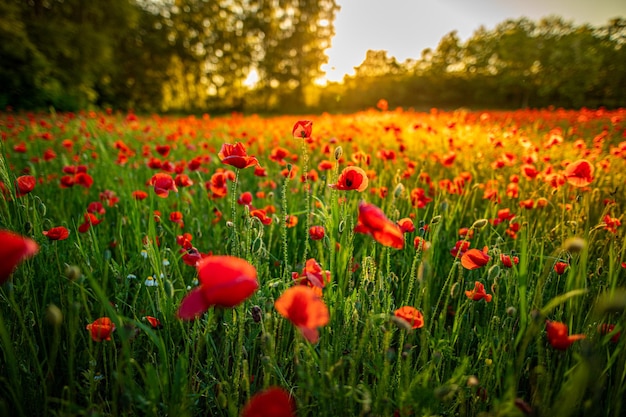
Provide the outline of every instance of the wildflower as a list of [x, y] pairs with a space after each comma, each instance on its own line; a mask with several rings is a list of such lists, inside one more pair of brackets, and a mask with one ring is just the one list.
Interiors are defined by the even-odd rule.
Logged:
[[62, 226], [58, 226], [42, 232], [44, 236], [45, 236], [50, 240], [64, 240], [68, 238], [69, 234], [69, 233], [68, 229]]
[[16, 178], [16, 196], [19, 197], [23, 196], [29, 193], [34, 189], [36, 182], [35, 177], [30, 175], [24, 175]]
[[147, 287], [157, 287], [158, 285], [158, 281], [152, 276], [148, 276], [144, 282], [144, 285]]
[[611, 335], [611, 342], [616, 343], [618, 342], [621, 335], [621, 332], [615, 330], [616, 326], [614, 324], [610, 324], [604, 323], [605, 324], [600, 324], [598, 327], [598, 332], [603, 335]]
[[324, 271], [319, 264], [314, 258], [312, 258], [306, 261], [305, 266], [301, 274], [295, 272], [292, 274], [292, 278], [297, 281], [301, 281], [302, 285], [307, 283], [313, 287], [324, 288], [326, 282], [330, 282], [331, 276], [329, 271]]
[[589, 185], [593, 180], [594, 167], [590, 162], [584, 159], [582, 159], [571, 163], [567, 165], [563, 173], [568, 183], [576, 187], [584, 187]]
[[477, 281], [476, 280], [474, 289], [470, 291], [465, 291], [466, 296], [474, 301], [478, 301], [484, 298], [486, 302], [491, 302], [492, 298], [492, 295], [485, 293], [485, 289], [483, 284]]
[[369, 181], [365, 171], [361, 168], [356, 166], [350, 166], [343, 169], [337, 180], [337, 184], [330, 184], [329, 186], [334, 189], [341, 190], [355, 190], [359, 192], [364, 191], [367, 187]]
[[241, 194], [237, 200], [238, 205], [245, 205], [250, 207], [252, 203], [252, 193], [251, 193], [247, 191]]
[[84, 216], [84, 221], [80, 226], [79, 224], [78, 231], [81, 233], [85, 233], [89, 230], [91, 226], [93, 226], [97, 225], [103, 221], [99, 219], [93, 214], [91, 213], [85, 213]]
[[297, 121], [294, 126], [292, 132], [293, 137], [297, 139], [310, 139], [312, 134], [312, 121], [303, 120], [301, 121]]
[[429, 249], [431, 245], [430, 242], [426, 241], [423, 237], [417, 236], [414, 240], [414, 246], [416, 250], [420, 250], [425, 251]]
[[151, 325], [152, 328], [157, 329], [162, 329], [163, 327], [162, 323], [157, 318], [150, 316], [144, 316], [146, 317], [142, 317]]
[[157, 196], [161, 198], [166, 198], [169, 194], [170, 191], [179, 192], [174, 181], [170, 175], [165, 173], [156, 173], [147, 184], [151, 186], [154, 186], [154, 190]]
[[554, 268], [555, 272], [559, 275], [562, 275], [565, 271], [569, 265], [568, 263], [560, 261], [559, 261], [555, 263]]
[[0, 230], [0, 240], [2, 243], [0, 246], [0, 286], [8, 280], [10, 275], [19, 263], [25, 259], [33, 256], [37, 253], [39, 248], [36, 242], [30, 239], [6, 230]]
[[89, 330], [93, 341], [100, 342], [104, 340], [108, 341], [111, 340], [111, 334], [116, 329], [115, 325], [110, 318], [106, 317], [102, 317], [97, 319], [93, 322], [87, 325], [85, 329]]
[[294, 215], [287, 215], [285, 219], [285, 221], [287, 228], [291, 228], [295, 227], [298, 223], [298, 217]]
[[617, 218], [612, 217], [608, 214], [606, 214], [603, 218], [603, 222], [606, 224], [605, 229], [612, 233], [616, 234], [617, 232], [617, 228], [621, 225], [621, 221]]
[[572, 343], [583, 338], [587, 337], [583, 334], [568, 335], [568, 326], [564, 323], [546, 320], [546, 325], [547, 337], [549, 342], [551, 346], [558, 350], [565, 350], [570, 347]]
[[132, 197], [136, 200], [140, 201], [145, 199], [148, 197], [148, 193], [145, 193], [147, 192], [141, 190], [137, 190], [132, 192]]
[[311, 226], [309, 230], [309, 235], [312, 240], [320, 240], [324, 238], [325, 234], [325, 230], [323, 226]]
[[209, 256], [198, 261], [196, 265], [199, 276], [200, 285], [184, 297], [177, 313], [178, 317], [185, 320], [191, 320], [208, 310], [212, 306], [233, 307], [241, 303], [251, 296], [259, 287], [256, 269], [245, 260], [230, 256]]
[[481, 267], [487, 264], [491, 258], [487, 254], [488, 249], [486, 245], [482, 251], [475, 249], [470, 249], [465, 252], [461, 257], [461, 263], [464, 268], [471, 270], [476, 269]]
[[320, 299], [314, 290], [308, 287], [299, 285], [287, 289], [276, 301], [274, 305], [277, 311], [284, 317], [290, 320], [299, 330], [308, 341], [315, 344], [319, 339], [318, 327], [328, 324], [329, 320], [329, 312], [327, 307], [324, 302]]
[[369, 234], [378, 242], [385, 246], [401, 249], [404, 247], [404, 239], [403, 234], [399, 226], [389, 220], [385, 215], [381, 209], [372, 204], [361, 202], [359, 205], [359, 212], [358, 221], [354, 231], [358, 233], [364, 233]]
[[519, 264], [519, 257], [515, 256], [505, 255], [507, 254], [501, 254], [500, 256], [500, 260], [504, 266], [508, 268], [512, 268], [514, 263], [515, 265]]
[[253, 156], [248, 156], [243, 144], [238, 142], [233, 145], [226, 143], [222, 145], [221, 149], [218, 154], [218, 156], [221, 162], [235, 167], [239, 169], [243, 169], [248, 167], [260, 165], [257, 158]]
[[411, 306], [404, 306], [394, 311], [394, 315], [404, 320], [410, 324], [413, 329], [422, 328], [424, 324], [424, 320], [423, 316], [421, 312], [415, 308]]
[[261, 222], [262, 224], [267, 225], [271, 224], [272, 222], [272, 217], [267, 216], [267, 211], [264, 209], [256, 209], [250, 211], [250, 216], [258, 218]]
[[415, 227], [411, 218], [403, 218], [397, 221], [397, 223], [403, 233], [411, 233], [415, 231]]
[[244, 407], [242, 411], [241, 417], [295, 417], [294, 404], [288, 393], [281, 388], [277, 387], [272, 387], [253, 396]]

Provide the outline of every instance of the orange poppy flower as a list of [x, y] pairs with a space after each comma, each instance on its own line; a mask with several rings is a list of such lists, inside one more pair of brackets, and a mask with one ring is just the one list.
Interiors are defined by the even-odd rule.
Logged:
[[312, 121], [303, 120], [301, 121], [297, 121], [294, 125], [292, 132], [293, 137], [297, 139], [310, 139], [312, 132]]
[[137, 191], [133, 191], [132, 194], [131, 194], [134, 199], [140, 201], [145, 199], [148, 197], [148, 193], [144, 192], [146, 191], [139, 190], [135, 190]]
[[410, 324], [413, 329], [423, 328], [424, 322], [424, 318], [421, 312], [414, 307], [410, 306], [404, 306], [394, 311], [394, 315], [404, 320]]
[[586, 336], [583, 334], [568, 335], [568, 326], [564, 323], [546, 320], [546, 325], [547, 337], [549, 342], [552, 347], [558, 350], [565, 350], [570, 347], [572, 343], [578, 340], [584, 339]]
[[272, 387], [253, 396], [244, 407], [242, 411], [241, 417], [294, 417], [296, 416], [293, 402], [288, 393], [281, 388], [277, 387]]
[[477, 301], [483, 299], [487, 302], [491, 302], [492, 298], [492, 295], [485, 293], [485, 289], [483, 284], [477, 281], [476, 280], [474, 289], [470, 291], [465, 291], [466, 296], [472, 300]]
[[404, 247], [404, 237], [402, 231], [399, 226], [389, 220], [385, 215], [381, 209], [372, 204], [361, 202], [359, 205], [359, 212], [358, 221], [354, 231], [358, 233], [364, 233], [369, 234], [378, 242], [385, 246], [401, 249]]
[[0, 230], [0, 241], [3, 243], [0, 246], [0, 286], [8, 280], [10, 275], [20, 262], [35, 255], [38, 251], [39, 248], [36, 242], [30, 239], [6, 230]]
[[165, 173], [156, 173], [151, 179], [147, 185], [154, 186], [154, 190], [157, 196], [161, 198], [165, 198], [168, 197], [170, 191], [178, 192], [177, 188], [174, 181], [170, 175]]
[[264, 209], [256, 209], [250, 211], [250, 216], [258, 218], [264, 225], [268, 225], [272, 223], [272, 217], [267, 216], [267, 211]]
[[222, 145], [221, 149], [218, 154], [218, 156], [221, 162], [235, 167], [239, 169], [243, 169], [248, 167], [260, 165], [257, 158], [253, 156], [248, 156], [243, 144], [238, 142], [233, 145], [226, 143]]
[[426, 241], [423, 237], [417, 236], [414, 240], [414, 246], [416, 250], [420, 250], [425, 251], [429, 249], [431, 245], [430, 242]]
[[324, 238], [325, 234], [325, 230], [323, 226], [311, 226], [309, 230], [309, 235], [312, 240], [320, 240]]
[[245, 260], [230, 256], [211, 256], [199, 260], [196, 265], [199, 277], [200, 285], [184, 297], [177, 313], [178, 317], [185, 320], [191, 320], [205, 312], [212, 306], [233, 307], [241, 303], [251, 296], [259, 287], [256, 269]]
[[16, 178], [16, 196], [19, 197], [23, 196], [29, 193], [34, 189], [36, 182], [35, 177], [30, 175], [24, 175]]
[[62, 226], [58, 226], [42, 232], [44, 236], [45, 236], [50, 240], [64, 240], [68, 238], [69, 234], [69, 233], [68, 229]]
[[299, 330], [306, 339], [312, 343], [316, 343], [319, 339], [318, 327], [328, 324], [329, 320], [329, 311], [325, 303], [321, 300], [313, 289], [305, 286], [297, 285], [286, 290], [275, 302], [275, 309], [284, 317], [290, 320]]
[[464, 268], [471, 270], [476, 269], [486, 265], [491, 258], [487, 254], [488, 248], [485, 246], [482, 251], [475, 249], [470, 249], [465, 252], [461, 257], [461, 263]]
[[593, 180], [594, 167], [590, 162], [584, 159], [582, 159], [571, 163], [567, 165], [564, 171], [564, 175], [568, 183], [576, 187], [584, 187], [589, 185]]
[[338, 178], [336, 184], [330, 184], [329, 186], [334, 189], [341, 190], [355, 190], [361, 192], [367, 188], [369, 181], [365, 171], [361, 168], [356, 166], [349, 166], [344, 168]]
[[106, 317], [102, 317], [97, 319], [93, 322], [87, 325], [85, 329], [89, 330], [93, 341], [100, 342], [104, 340], [108, 341], [111, 340], [111, 335], [115, 329], [115, 325], [110, 318]]

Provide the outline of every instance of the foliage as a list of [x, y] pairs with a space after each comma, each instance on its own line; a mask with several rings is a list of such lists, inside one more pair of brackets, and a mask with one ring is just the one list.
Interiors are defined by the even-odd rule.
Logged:
[[[27, 236], [28, 260], [6, 252], [16, 238], [4, 239], [0, 249], [3, 271], [22, 260], [0, 291], [0, 415], [238, 416], [247, 404], [263, 403], [262, 392], [282, 399], [285, 413], [291, 413], [290, 395], [299, 416], [482, 415], [523, 416], [623, 415], [625, 392], [626, 249], [623, 224], [626, 112], [602, 110], [572, 111], [456, 112], [369, 111], [349, 115], [309, 117], [313, 124], [290, 116], [169, 117], [87, 111], [76, 113], [5, 113], [0, 116], [0, 229]], [[368, 176], [367, 189], [354, 184], [363, 171]], [[323, 226], [324, 233], [309, 234], [312, 226]]]

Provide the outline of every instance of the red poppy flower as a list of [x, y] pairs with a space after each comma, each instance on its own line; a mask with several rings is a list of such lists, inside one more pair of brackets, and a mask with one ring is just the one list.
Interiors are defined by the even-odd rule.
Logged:
[[93, 341], [100, 342], [104, 340], [108, 341], [111, 340], [111, 334], [116, 329], [115, 325], [110, 318], [106, 317], [102, 317], [95, 320], [94, 322], [87, 325], [85, 329], [89, 330]]
[[298, 217], [293, 215], [287, 215], [285, 220], [287, 228], [291, 228], [295, 227], [298, 223]]
[[290, 320], [300, 331], [307, 340], [312, 343], [316, 343], [319, 339], [318, 327], [328, 324], [329, 320], [329, 312], [325, 303], [321, 300], [313, 289], [305, 286], [298, 285], [288, 289], [276, 300], [275, 305], [276, 310], [284, 317]]
[[404, 247], [404, 237], [402, 231], [399, 226], [389, 220], [385, 215], [381, 209], [372, 204], [361, 202], [359, 205], [359, 212], [358, 221], [354, 231], [358, 233], [364, 233], [369, 234], [378, 242], [385, 246], [401, 249]]
[[413, 329], [423, 328], [424, 323], [424, 319], [422, 313], [414, 307], [410, 306], [404, 306], [394, 311], [394, 315], [404, 320], [410, 324]]
[[145, 316], [144, 319], [148, 321], [152, 328], [157, 329], [161, 329], [164, 327], [163, 326], [160, 321], [156, 318], [151, 316]]
[[565, 350], [570, 347], [572, 343], [578, 340], [584, 339], [586, 336], [583, 334], [568, 335], [568, 326], [564, 323], [546, 320], [546, 326], [547, 336], [548, 340], [552, 347], [559, 350]]
[[460, 257], [462, 257], [469, 248], [469, 247], [471, 243], [467, 240], [458, 240], [455, 245], [450, 251], [451, 255], [455, 258]]
[[306, 261], [304, 269], [300, 275], [296, 272], [292, 273], [292, 278], [297, 281], [299, 281], [303, 284], [308, 284], [313, 287], [324, 288], [325, 286], [325, 282], [330, 282], [331, 276], [330, 271], [324, 271], [319, 264], [314, 258], [312, 258]]
[[191, 180], [189, 176], [185, 174], [177, 174], [174, 180], [176, 185], [179, 187], [186, 187], [190, 186], [194, 184], [193, 180]]
[[288, 393], [281, 388], [276, 387], [272, 387], [253, 396], [244, 407], [242, 411], [241, 417], [296, 417], [294, 404]]
[[90, 227], [99, 224], [102, 220], [98, 219], [94, 214], [90, 213], [85, 213], [84, 216], [84, 221], [78, 228], [79, 233], [84, 233], [88, 231]]
[[182, 301], [177, 313], [178, 318], [189, 320], [193, 319], [205, 312], [212, 306], [233, 307], [241, 303], [251, 296], [259, 287], [256, 269], [245, 260], [230, 256], [209, 256], [198, 261], [196, 266], [199, 276], [200, 285], [189, 293]]
[[514, 263], [515, 265], [519, 264], [519, 257], [515, 256], [505, 255], [507, 254], [500, 254], [500, 259], [503, 265], [504, 266], [508, 268], [512, 268]]
[[567, 165], [564, 171], [564, 175], [568, 183], [576, 187], [584, 187], [589, 185], [593, 180], [594, 167], [590, 162], [584, 159], [582, 159], [571, 163]]
[[252, 193], [245, 191], [247, 192], [242, 193], [237, 200], [237, 203], [241, 205], [243, 205], [250, 206], [252, 203]]
[[621, 335], [621, 331], [615, 331], [615, 324], [610, 324], [604, 323], [600, 325], [599, 324], [598, 329], [599, 333], [603, 335], [612, 335], [611, 339], [611, 342], [616, 343], [618, 342]]
[[34, 189], [36, 182], [35, 177], [30, 175], [24, 175], [16, 178], [16, 196], [19, 197], [23, 196], [29, 193]]
[[178, 192], [177, 188], [174, 181], [170, 175], [165, 173], [156, 173], [147, 184], [151, 186], [154, 186], [154, 190], [157, 196], [161, 198], [165, 198], [168, 197], [170, 191]]
[[417, 236], [414, 240], [414, 246], [416, 250], [420, 250], [425, 251], [429, 249], [431, 245], [430, 242], [426, 241], [423, 237]]
[[91, 187], [93, 183], [93, 179], [90, 175], [85, 172], [79, 172], [74, 176], [73, 183], [73, 184], [78, 185], [80, 185], [86, 188], [90, 188]]
[[565, 271], [569, 265], [568, 263], [560, 261], [559, 261], [555, 263], [554, 268], [555, 272], [559, 275], [562, 275]]
[[311, 226], [309, 230], [309, 235], [312, 240], [320, 240], [324, 238], [325, 234], [325, 230], [323, 226]]
[[483, 284], [477, 281], [476, 280], [474, 289], [470, 291], [465, 291], [466, 296], [474, 301], [478, 301], [484, 298], [486, 302], [491, 302], [492, 298], [492, 295], [485, 293], [485, 289]]
[[403, 233], [411, 233], [415, 231], [415, 227], [413, 222], [411, 218], [402, 218], [404, 219], [400, 219], [397, 223]]
[[475, 249], [469, 249], [462, 255], [461, 259], [461, 263], [464, 268], [471, 270], [476, 269], [486, 265], [491, 258], [487, 254], [488, 248], [485, 246], [482, 251]]
[[242, 143], [237, 142], [234, 145], [226, 143], [222, 145], [221, 149], [218, 154], [218, 156], [221, 162], [235, 167], [239, 169], [243, 169], [248, 167], [260, 165], [257, 158], [252, 156], [248, 156]]
[[42, 232], [44, 236], [45, 236], [50, 240], [64, 240], [68, 238], [69, 234], [69, 233], [68, 229], [62, 226], [58, 226]]
[[6, 230], [0, 230], [0, 240], [2, 243], [0, 246], [0, 285], [4, 284], [18, 264], [25, 259], [33, 256], [37, 253], [39, 248], [36, 242], [30, 239]]
[[343, 170], [339, 176], [336, 184], [330, 184], [329, 187], [339, 190], [355, 190], [361, 192], [367, 188], [369, 181], [365, 171], [361, 168], [356, 166], [350, 166], [343, 169]]
[[264, 209], [256, 209], [250, 211], [250, 216], [258, 218], [264, 225], [268, 225], [272, 223], [272, 217], [267, 216], [267, 211]]
[[140, 201], [145, 199], [148, 197], [148, 193], [144, 191], [140, 190], [138, 190], [132, 192], [132, 197], [137, 200]]
[[299, 139], [310, 139], [312, 132], [312, 121], [304, 120], [302, 121], [297, 121], [294, 126], [292, 132], [293, 137]]

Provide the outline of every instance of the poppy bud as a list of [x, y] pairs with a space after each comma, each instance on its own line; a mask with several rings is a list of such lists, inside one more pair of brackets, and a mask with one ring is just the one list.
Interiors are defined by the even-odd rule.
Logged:
[[257, 323], [261, 322], [262, 318], [262, 309], [258, 305], [254, 305], [256, 306], [253, 306], [251, 311], [252, 317], [254, 322]]
[[488, 224], [488, 220], [486, 219], [479, 219], [474, 222], [471, 227], [473, 229], [481, 229], [484, 227]]
[[334, 151], [334, 157], [337, 162], [340, 158], [341, 158], [343, 154], [343, 150], [341, 146], [337, 146]]
[[586, 245], [586, 241], [582, 238], [578, 237], [574, 237], [567, 239], [563, 244], [563, 249], [564, 249], [572, 253], [580, 252], [584, 249]]
[[394, 198], [400, 198], [403, 193], [405, 188], [402, 183], [398, 183], [395, 188], [394, 193]]
[[63, 320], [63, 314], [61, 310], [55, 304], [51, 304], [46, 308], [45, 317], [46, 321], [53, 327], [57, 327], [61, 325]]
[[441, 215], [438, 215], [434, 217], [431, 220], [431, 225], [433, 225], [439, 223], [441, 219]]
[[516, 308], [512, 306], [509, 306], [506, 310], [507, 315], [511, 316], [512, 317], [516, 315]]
[[68, 266], [65, 272], [66, 277], [71, 281], [75, 281], [80, 278], [81, 274], [80, 268], [74, 265], [70, 265], [72, 266]]

